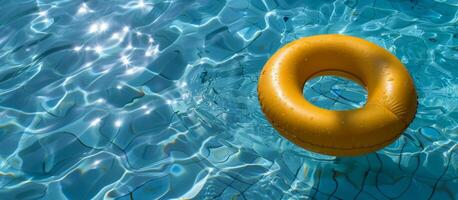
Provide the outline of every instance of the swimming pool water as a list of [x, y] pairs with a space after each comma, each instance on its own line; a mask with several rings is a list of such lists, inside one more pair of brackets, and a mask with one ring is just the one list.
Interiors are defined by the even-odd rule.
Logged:
[[[0, 8], [0, 199], [306, 199], [458, 199], [458, 0], [199, 0], [54, 0], [1, 0]], [[324, 156], [303, 150], [280, 136], [265, 119], [259, 107], [256, 88], [258, 76], [266, 60], [281, 46], [300, 37], [326, 33], [339, 33], [361, 37], [376, 43], [396, 55], [407, 67], [416, 84], [419, 105], [415, 120], [397, 141], [380, 151], [360, 157], [338, 157]], [[331, 77], [315, 79], [305, 86], [305, 96], [318, 105], [332, 109], [346, 109], [362, 106], [366, 93], [351, 82]]]

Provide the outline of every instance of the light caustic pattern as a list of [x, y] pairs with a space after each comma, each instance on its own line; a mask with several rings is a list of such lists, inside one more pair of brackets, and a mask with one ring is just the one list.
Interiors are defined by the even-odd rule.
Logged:
[[[458, 55], [457, 0], [404, 1], [390, 0], [188, 0], [77, 1], [73, 0], [2, 0], [0, 9], [0, 199], [305, 199], [458, 199], [458, 79]], [[257, 100], [257, 79], [266, 60], [281, 46], [300, 37], [326, 33], [341, 33], [365, 38], [387, 49], [401, 59], [414, 79], [419, 97], [417, 118], [397, 141], [383, 150], [362, 157], [340, 158], [319, 155], [303, 150], [281, 137], [264, 118]], [[308, 82], [304, 89], [306, 98], [320, 106], [332, 109], [354, 108], [364, 104], [365, 92], [350, 81], [325, 76]]]

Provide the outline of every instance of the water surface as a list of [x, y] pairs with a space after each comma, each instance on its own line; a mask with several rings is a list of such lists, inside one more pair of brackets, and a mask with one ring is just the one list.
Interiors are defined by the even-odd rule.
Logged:
[[[458, 56], [457, 0], [320, 0], [121, 0], [104, 1], [100, 0], [1, 0], [0, 5], [0, 199], [315, 199], [458, 199]], [[256, 88], [259, 74], [265, 62], [279, 47], [298, 38], [325, 33], [339, 33], [361, 37], [376, 43], [396, 55], [407, 67], [415, 82], [419, 98], [418, 112], [414, 121], [397, 141], [380, 151], [360, 157], [339, 158], [315, 154], [301, 149], [279, 135], [265, 119], [259, 107]], [[355, 108], [364, 104], [365, 92], [348, 81], [329, 77], [315, 80], [305, 87], [306, 96], [318, 105], [332, 109]]]

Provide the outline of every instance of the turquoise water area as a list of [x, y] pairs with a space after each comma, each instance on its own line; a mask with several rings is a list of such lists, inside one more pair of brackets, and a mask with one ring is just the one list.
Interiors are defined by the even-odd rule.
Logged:
[[[177, 0], [0, 0], [0, 199], [213, 199], [458, 199], [458, 0]], [[256, 88], [259, 74], [266, 60], [281, 46], [301, 37], [326, 33], [339, 33], [361, 37], [378, 44], [396, 55], [407, 67], [416, 84], [419, 106], [415, 120], [397, 141], [380, 151], [359, 157], [335, 157], [320, 155], [301, 149], [279, 135], [266, 120], [259, 107]], [[365, 91], [350, 81], [326, 76], [309, 82], [305, 87], [305, 96], [317, 105], [332, 109], [347, 109], [364, 105]]]

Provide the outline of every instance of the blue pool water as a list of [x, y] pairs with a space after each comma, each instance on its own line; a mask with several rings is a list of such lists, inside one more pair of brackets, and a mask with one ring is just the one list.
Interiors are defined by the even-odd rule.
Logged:
[[[308, 199], [458, 199], [458, 0], [177, 0], [0, 0], [0, 199]], [[264, 118], [257, 100], [257, 78], [266, 60], [281, 46], [300, 37], [326, 33], [339, 33], [361, 37], [376, 43], [396, 55], [409, 70], [417, 87], [419, 107], [415, 120], [397, 141], [380, 151], [360, 157], [329, 157], [303, 150], [280, 136]], [[350, 81], [325, 76], [309, 82], [305, 87], [305, 97], [317, 105], [331, 109], [350, 109], [363, 105], [366, 92]]]

